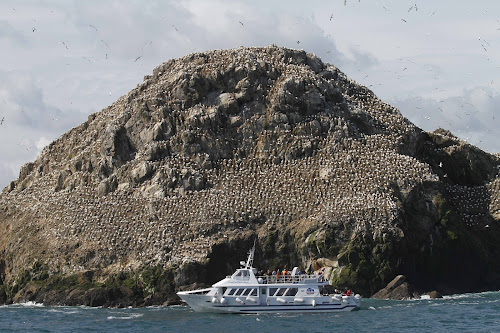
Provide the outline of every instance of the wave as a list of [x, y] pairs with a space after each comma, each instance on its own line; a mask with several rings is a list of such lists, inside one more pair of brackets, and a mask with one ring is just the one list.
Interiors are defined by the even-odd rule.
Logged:
[[125, 316], [108, 316], [107, 319], [110, 320], [126, 320], [138, 318], [143, 316], [143, 314], [128, 314]]
[[60, 309], [56, 308], [52, 308], [47, 311], [49, 312], [56, 313], [71, 314], [75, 314], [79, 312], [79, 311], [67, 308], [62, 308]]
[[434, 303], [429, 303], [429, 307], [437, 307], [444, 306], [447, 304], [444, 302], [436, 302]]
[[172, 308], [174, 309], [177, 308], [185, 309], [189, 309], [191, 308], [185, 305], [170, 305], [166, 306], [158, 306], [166, 309]]
[[167, 309], [169, 309], [167, 308], [171, 306], [157, 305], [152, 305], [144, 307], [147, 309], [156, 310], [160, 310]]
[[500, 291], [485, 291], [487, 292], [472, 293], [456, 294], [443, 296], [443, 299], [453, 299], [472, 298], [478, 298], [494, 296], [498, 296], [500, 293]]
[[30, 301], [22, 303], [17, 303], [13, 306], [28, 307], [32, 308], [35, 307], [44, 307], [44, 304], [42, 303], [38, 303], [33, 301]]

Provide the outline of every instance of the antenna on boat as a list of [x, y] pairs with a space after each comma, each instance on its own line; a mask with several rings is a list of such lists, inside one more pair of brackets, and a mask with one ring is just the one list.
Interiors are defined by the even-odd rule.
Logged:
[[255, 239], [254, 242], [252, 249], [249, 252], [247, 261], [245, 267], [247, 269], [251, 269], [253, 264], [255, 251], [256, 241]]

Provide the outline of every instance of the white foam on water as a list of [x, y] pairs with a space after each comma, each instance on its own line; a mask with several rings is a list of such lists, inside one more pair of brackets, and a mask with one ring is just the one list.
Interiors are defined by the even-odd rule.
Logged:
[[[187, 309], [191, 309], [187, 306], [185, 305], [171, 305], [167, 306], [158, 306], [164, 309], [174, 309], [178, 308]], [[153, 305], [152, 307], [154, 307]]]
[[453, 299], [472, 298], [482, 298], [486, 296], [498, 294], [498, 291], [485, 291], [487, 292], [474, 293], [456, 294], [443, 296], [443, 299]]
[[480, 303], [481, 302], [474, 301], [470, 301], [468, 302], [458, 302], [459, 305], [479, 305]]
[[18, 306], [27, 307], [44, 307], [44, 304], [42, 303], [37, 303], [33, 301], [30, 301], [22, 303], [17, 303]]
[[49, 312], [57, 313], [70, 314], [74, 314], [79, 312], [75, 310], [68, 310], [53, 308], [52, 308], [47, 311]]
[[138, 318], [143, 316], [143, 314], [130, 314], [126, 316], [108, 316], [107, 319], [110, 320], [126, 320]]
[[157, 311], [170, 310], [168, 309], [173, 308], [173, 306], [154, 305], [151, 305], [144, 308], [153, 311]]
[[102, 306], [96, 307], [89, 306], [85, 305], [81, 305], [76, 307], [79, 309], [84, 310], [97, 310], [102, 309]]
[[[282, 312], [279, 312], [275, 313], [271, 313], [268, 315], [274, 316], [280, 318], [293, 318], [301, 314], [299, 313], [292, 313]], [[253, 315], [255, 315], [254, 313]]]
[[417, 305], [413, 302], [416, 300], [404, 300], [406, 301], [401, 301], [401, 303], [393, 305], [395, 306], [393, 307], [413, 307]]
[[488, 300], [484, 302], [486, 303], [496, 303], [500, 301], [500, 299], [496, 299], [494, 300]]
[[437, 302], [435, 303], [429, 303], [429, 306], [432, 307], [443, 306], [447, 304], [444, 302]]
[[443, 299], [449, 299], [453, 300], [465, 298], [470, 298], [472, 294], [457, 294], [455, 295], [449, 295], [443, 296]]

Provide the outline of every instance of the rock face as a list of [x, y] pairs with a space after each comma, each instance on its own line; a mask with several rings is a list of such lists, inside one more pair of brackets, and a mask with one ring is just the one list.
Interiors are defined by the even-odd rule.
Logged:
[[36, 160], [22, 167], [19, 177], [0, 194], [0, 303], [25, 299], [59, 304], [122, 305], [163, 304], [180, 287], [210, 284], [231, 272], [257, 238], [256, 266], [263, 269], [302, 266], [310, 269], [326, 264], [330, 282], [339, 287], [347, 286], [366, 296], [374, 293], [399, 274], [405, 274], [420, 288], [448, 293], [500, 287], [499, 159], [462, 141], [443, 129], [427, 134], [409, 122], [395, 108], [379, 100], [371, 91], [346, 77], [339, 69], [306, 52], [272, 46], [263, 48], [242, 48], [193, 54], [161, 64], [132, 91], [46, 147]]

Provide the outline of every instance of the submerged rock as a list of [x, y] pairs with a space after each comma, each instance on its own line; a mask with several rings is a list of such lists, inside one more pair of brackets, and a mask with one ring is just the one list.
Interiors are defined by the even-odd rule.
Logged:
[[432, 299], [443, 298], [443, 296], [437, 291], [432, 291], [426, 294], [427, 295]]

